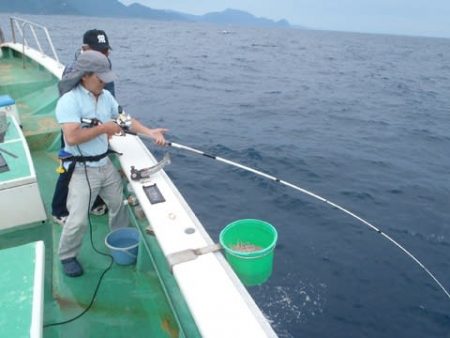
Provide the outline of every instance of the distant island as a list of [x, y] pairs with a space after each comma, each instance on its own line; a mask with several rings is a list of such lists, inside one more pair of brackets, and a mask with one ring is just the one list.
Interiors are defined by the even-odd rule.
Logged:
[[176, 21], [207, 22], [219, 24], [228, 24], [250, 26], [283, 27], [290, 27], [289, 21], [285, 20], [274, 21], [269, 19], [256, 17], [247, 12], [231, 9], [227, 9], [221, 12], [208, 13], [204, 15], [195, 15], [166, 10], [157, 10], [137, 3], [133, 3], [127, 6], [116, 0], [32, 0], [8, 1], [0, 0], [0, 12], [32, 14], [73, 15], [102, 17], [114, 17], [139, 18], [166, 21]]

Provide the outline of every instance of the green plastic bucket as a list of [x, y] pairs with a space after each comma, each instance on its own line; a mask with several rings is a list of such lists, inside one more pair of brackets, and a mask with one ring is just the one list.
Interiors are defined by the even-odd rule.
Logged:
[[[242, 219], [229, 224], [221, 231], [219, 240], [225, 252], [226, 259], [243, 283], [247, 286], [258, 285], [264, 283], [272, 274], [274, 249], [276, 244], [278, 235], [276, 229], [270, 224], [264, 221], [253, 219]], [[241, 250], [249, 247], [252, 250]]]

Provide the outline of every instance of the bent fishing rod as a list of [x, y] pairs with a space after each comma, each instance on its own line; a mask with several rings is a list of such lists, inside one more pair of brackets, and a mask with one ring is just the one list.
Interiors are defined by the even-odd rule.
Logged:
[[[343, 212], [355, 219], [361, 222], [370, 228], [370, 229], [375, 231], [396, 246], [408, 256], [426, 272], [446, 295], [450, 300], [450, 293], [443, 285], [425, 265], [408, 250], [391, 237], [385, 233], [376, 226], [359, 216], [345, 208], [327, 199], [301, 187], [266, 173], [247, 166], [221, 157], [215, 155], [209, 154], [205, 152], [188, 146], [173, 142], [166, 142], [166, 145], [175, 148], [207, 157], [208, 158], [224, 163], [265, 178], [298, 191], [311, 197], [327, 204]], [[150, 137], [144, 134], [138, 133], [137, 134], [133, 133], [133, 134], [143, 138], [150, 139]]]

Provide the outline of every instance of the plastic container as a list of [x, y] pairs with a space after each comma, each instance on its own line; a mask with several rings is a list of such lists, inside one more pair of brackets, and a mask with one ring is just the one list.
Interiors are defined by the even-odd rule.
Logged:
[[112, 256], [115, 262], [120, 265], [128, 265], [135, 264], [137, 256], [138, 251], [139, 239], [139, 233], [137, 229], [128, 227], [126, 228], [120, 228], [113, 231], [108, 234], [105, 239], [105, 244], [110, 250]]
[[219, 240], [224, 249], [227, 260], [243, 283], [247, 286], [258, 285], [263, 283], [268, 280], [272, 273], [274, 249], [276, 245], [278, 235], [276, 229], [270, 224], [264, 221], [253, 219], [242, 219], [234, 222], [228, 225], [221, 231]]

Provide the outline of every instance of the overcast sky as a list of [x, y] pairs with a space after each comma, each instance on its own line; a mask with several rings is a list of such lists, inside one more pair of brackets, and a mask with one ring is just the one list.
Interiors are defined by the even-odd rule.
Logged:
[[203, 14], [214, 11], [221, 11], [227, 8], [244, 10], [256, 16], [277, 20], [285, 18], [292, 24], [305, 26], [310, 28], [347, 31], [430, 36], [450, 37], [450, 0], [227, 0], [120, 0], [126, 4], [137, 2], [156, 9], [168, 9], [193, 14]]

